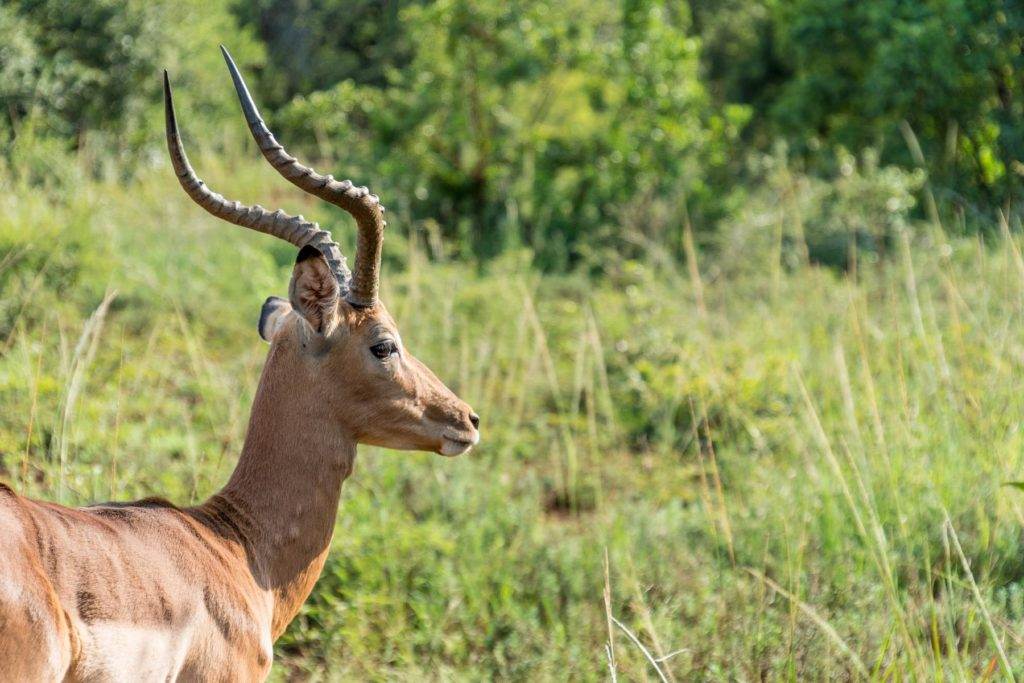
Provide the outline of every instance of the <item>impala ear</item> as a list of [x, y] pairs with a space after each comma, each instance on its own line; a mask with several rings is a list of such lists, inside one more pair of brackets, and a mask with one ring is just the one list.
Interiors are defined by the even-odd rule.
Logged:
[[261, 337], [264, 341], [271, 342], [284, 320], [288, 313], [292, 311], [292, 306], [287, 300], [274, 296], [270, 296], [265, 302], [262, 308], [258, 326], [258, 330]]
[[337, 306], [340, 294], [340, 286], [325, 257], [316, 247], [308, 245], [300, 249], [293, 271], [289, 292], [291, 307], [318, 333], [325, 336], [329, 335], [336, 325], [338, 318]]

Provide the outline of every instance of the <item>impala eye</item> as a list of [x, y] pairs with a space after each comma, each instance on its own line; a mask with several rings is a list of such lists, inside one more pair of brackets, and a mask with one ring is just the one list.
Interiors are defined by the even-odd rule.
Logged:
[[374, 345], [370, 349], [374, 356], [381, 360], [385, 360], [391, 356], [398, 353], [398, 349], [395, 341], [384, 341]]

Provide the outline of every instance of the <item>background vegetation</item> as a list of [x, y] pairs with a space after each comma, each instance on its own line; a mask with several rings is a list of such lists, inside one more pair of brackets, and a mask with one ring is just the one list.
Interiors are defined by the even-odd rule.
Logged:
[[1010, 3], [799, 0], [751, 2], [296, 2], [64, 2], [13, 0], [0, 6], [0, 474], [26, 494], [74, 504], [158, 494], [189, 504], [217, 490], [235, 462], [264, 353], [253, 324], [265, 295], [283, 293], [293, 248], [216, 222], [182, 196], [163, 157], [159, 69], [171, 71], [190, 150], [203, 177], [224, 194], [314, 216], [351, 245], [351, 221], [295, 192], [262, 164], [247, 138], [216, 45], [229, 44], [280, 137], [329, 170], [372, 185], [390, 207], [384, 294], [411, 347], [485, 416], [484, 443], [467, 458], [363, 450], [344, 492], [332, 557], [311, 602], [278, 645], [277, 679], [420, 680], [990, 678], [1024, 676], [1024, 497], [1010, 484], [1022, 477], [1024, 262], [1018, 241], [1021, 161], [1021, 7]]

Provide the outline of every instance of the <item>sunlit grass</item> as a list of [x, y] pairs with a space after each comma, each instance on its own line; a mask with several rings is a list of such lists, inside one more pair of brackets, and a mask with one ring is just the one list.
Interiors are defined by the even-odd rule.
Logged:
[[[428, 261], [421, 240], [388, 235], [384, 295], [410, 347], [483, 415], [483, 443], [470, 456], [455, 459], [364, 449], [345, 487], [333, 552], [316, 592], [279, 646], [276, 678], [598, 680], [719, 679], [972, 678], [1023, 675], [1024, 599], [1021, 530], [1024, 496], [1002, 483], [1023, 479], [1021, 419], [1024, 415], [1024, 264], [1013, 242], [950, 240], [935, 226], [918, 226], [881, 262], [844, 273], [808, 266], [780, 270], [770, 253], [698, 254], [698, 270], [677, 267], [654, 251], [645, 261], [608, 261], [603, 278], [539, 275], [521, 253], [478, 267]], [[265, 351], [254, 324], [264, 297], [285, 292], [292, 249], [208, 218], [181, 196], [167, 171], [155, 171], [130, 185], [88, 183], [59, 203], [17, 186], [0, 200], [0, 474], [23, 493], [73, 504], [160, 494], [182, 504], [199, 501], [226, 480], [243, 440], [248, 411]], [[350, 231], [339, 215], [292, 192], [258, 166], [219, 167], [203, 161], [213, 186], [343, 225], [335, 234], [350, 244]]]

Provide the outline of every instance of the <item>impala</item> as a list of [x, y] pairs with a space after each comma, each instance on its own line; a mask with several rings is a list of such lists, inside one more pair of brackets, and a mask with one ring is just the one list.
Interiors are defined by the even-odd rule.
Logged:
[[205, 186], [190, 166], [179, 136], [168, 77], [164, 74], [167, 143], [174, 170], [187, 195], [209, 212], [226, 221], [279, 237], [299, 247], [286, 299], [270, 297], [263, 306], [257, 331], [271, 345], [254, 400], [247, 435], [235, 470], [225, 487], [200, 506], [181, 508], [158, 498], [73, 509], [24, 498], [0, 484], [0, 681], [262, 680], [271, 669], [272, 647], [314, 587], [328, 553], [343, 481], [351, 472], [358, 443], [452, 455], [466, 452], [479, 440], [479, 417], [405, 348], [394, 321], [377, 297], [384, 209], [366, 188], [318, 174], [288, 154], [265, 126], [229, 53], [223, 51], [250, 130], [265, 157], [279, 173], [298, 187], [349, 212], [357, 223], [357, 244], [352, 272], [330, 234], [302, 217], [228, 201]]

